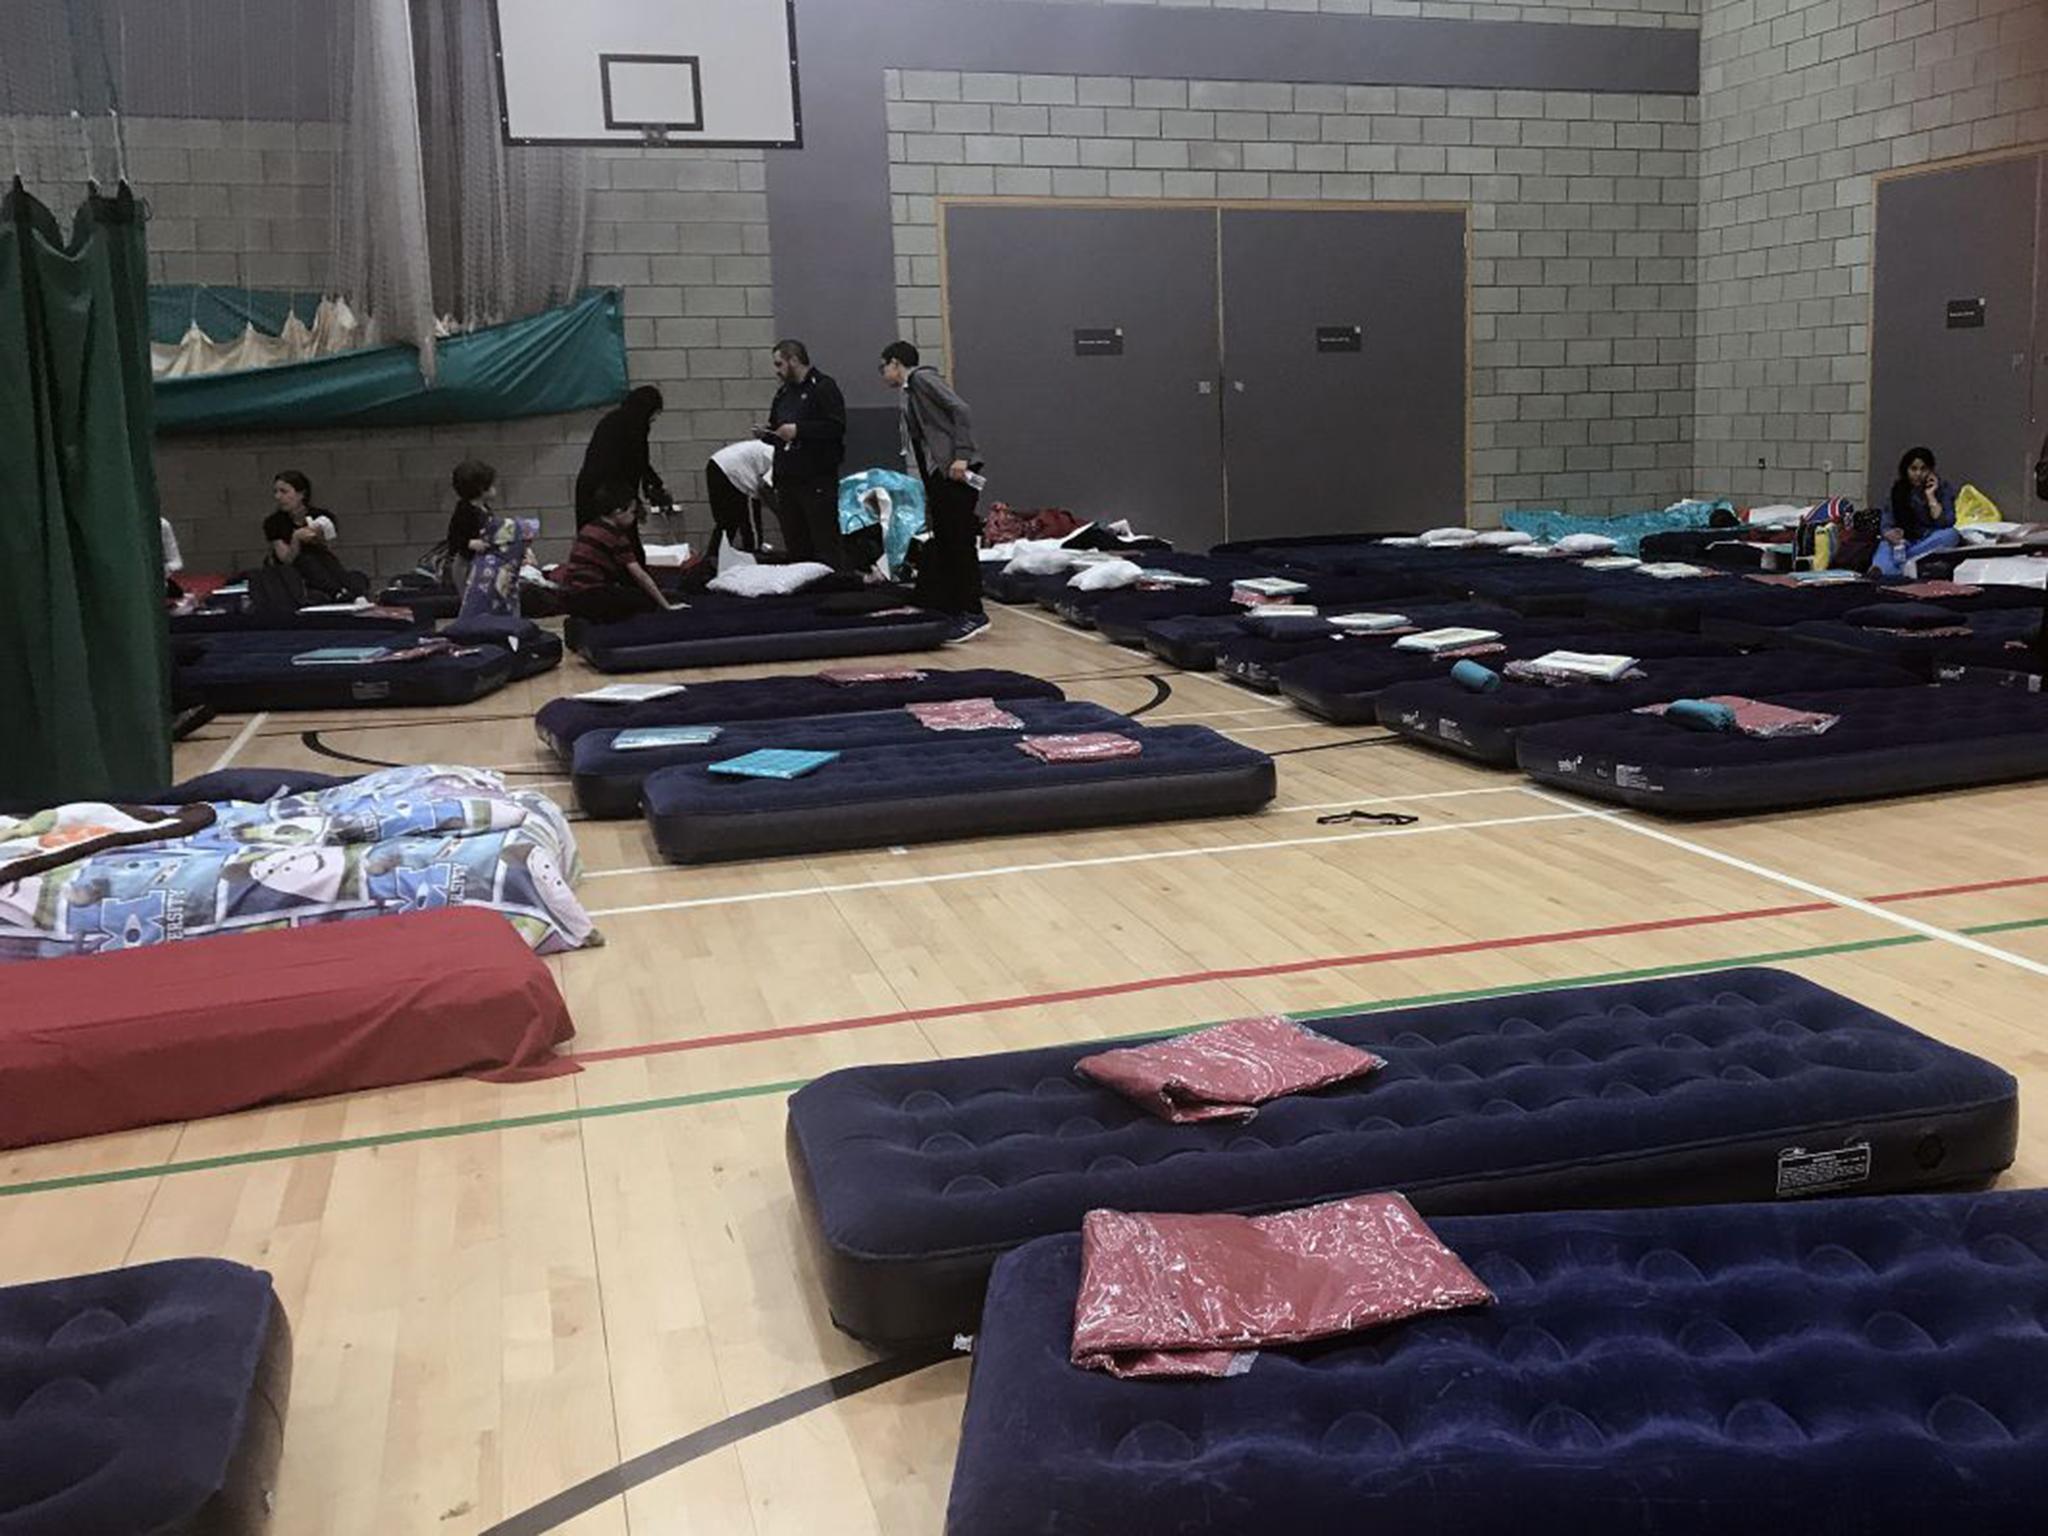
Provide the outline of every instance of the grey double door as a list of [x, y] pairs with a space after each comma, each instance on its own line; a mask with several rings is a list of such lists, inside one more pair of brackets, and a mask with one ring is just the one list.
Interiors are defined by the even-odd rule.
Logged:
[[1874, 498], [1886, 494], [1900, 457], [1910, 447], [1924, 445], [1935, 450], [1944, 476], [1979, 486], [2015, 521], [2036, 516], [2031, 466], [2048, 430], [2048, 155], [2037, 154], [1911, 175], [1880, 184], [1875, 221], [1869, 486]]
[[945, 213], [947, 314], [955, 382], [975, 407], [978, 435], [991, 467], [991, 494], [1015, 506], [1066, 506], [1091, 517], [1122, 518], [1194, 550], [1218, 541], [1396, 527], [1461, 518], [1465, 483], [1466, 324], [1464, 215], [1451, 211], [993, 204], [948, 204]]

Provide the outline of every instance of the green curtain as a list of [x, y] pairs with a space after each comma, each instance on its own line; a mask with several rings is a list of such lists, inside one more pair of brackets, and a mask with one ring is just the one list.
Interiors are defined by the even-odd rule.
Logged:
[[38, 804], [144, 793], [170, 780], [170, 686], [158, 505], [152, 458], [153, 402], [149, 347], [146, 243], [143, 208], [124, 185], [112, 198], [89, 192], [67, 237], [50, 211], [17, 180], [0, 204], [0, 717], [9, 740], [0, 751], [0, 801]]

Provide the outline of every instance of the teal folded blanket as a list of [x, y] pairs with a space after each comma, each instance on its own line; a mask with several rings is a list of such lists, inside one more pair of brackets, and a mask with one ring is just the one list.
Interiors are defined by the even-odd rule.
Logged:
[[1692, 730], [1723, 732], [1733, 730], [1736, 720], [1735, 711], [1727, 705], [1697, 699], [1681, 699], [1670, 704], [1665, 711], [1665, 717]]

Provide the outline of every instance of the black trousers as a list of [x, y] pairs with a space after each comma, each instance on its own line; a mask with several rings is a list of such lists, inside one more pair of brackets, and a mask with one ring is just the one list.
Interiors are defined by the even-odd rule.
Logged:
[[940, 475], [925, 481], [927, 527], [930, 535], [920, 558], [916, 594], [920, 605], [951, 615], [981, 615], [983, 611], [979, 551], [981, 523], [977, 514], [978, 492], [964, 483]]
[[822, 562], [839, 571], [849, 568], [838, 522], [838, 483], [836, 477], [807, 481], [781, 480], [776, 484], [777, 512], [792, 558]]
[[714, 526], [707, 553], [715, 558], [723, 541], [729, 540], [736, 549], [751, 553], [760, 546], [759, 530], [752, 499], [734, 485], [715, 461], [706, 461], [705, 484]]
[[654, 611], [655, 604], [638, 585], [607, 585], [564, 589], [558, 593], [558, 600], [564, 613], [591, 623], [603, 624], [615, 622], [639, 613]]

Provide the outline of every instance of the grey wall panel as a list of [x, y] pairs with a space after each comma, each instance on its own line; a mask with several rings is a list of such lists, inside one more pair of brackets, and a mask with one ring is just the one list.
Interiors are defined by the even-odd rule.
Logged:
[[[1221, 219], [1228, 525], [1231, 539], [1427, 527], [1465, 521], [1466, 324], [1465, 221], [1461, 211], [1224, 211]], [[1357, 351], [1334, 350], [1350, 326], [1358, 328]]]
[[[895, 326], [886, 142], [879, 76], [884, 67], [1164, 76], [1175, 78], [1516, 88], [1691, 95], [1698, 89], [1699, 34], [1693, 30], [1482, 22], [986, 0], [810, 0], [797, 8], [806, 148], [767, 154], [767, 187], [774, 254], [774, 305], [783, 330], [804, 336], [824, 358], [866, 355], [889, 337]], [[878, 404], [877, 387], [847, 371], [849, 399]]]
[[[1978, 485], [2007, 511], [2025, 512], [2031, 493], [2029, 466], [2038, 443], [2029, 408], [2038, 339], [2033, 335], [2040, 156], [1983, 163], [1904, 177], [1883, 184], [1878, 195], [1874, 263], [1870, 493], [1881, 497], [1895, 476], [1898, 456], [1910, 445], [1933, 447], [1945, 476]], [[1949, 300], [1984, 300], [1982, 326], [1954, 328], [1946, 316]]]
[[[988, 461], [989, 496], [1019, 507], [1064, 506], [1086, 517], [1124, 518], [1185, 548], [1204, 548], [1222, 538], [1221, 439], [1217, 410], [1216, 217], [1212, 210], [956, 205], [946, 210], [947, 290], [956, 385], [974, 407], [978, 441]], [[1121, 355], [1076, 355], [1075, 330], [1120, 330]]]

